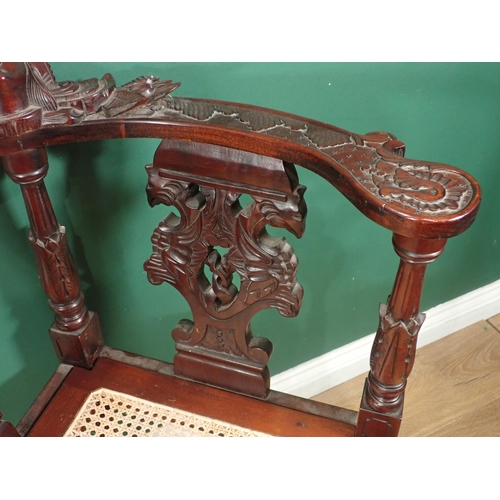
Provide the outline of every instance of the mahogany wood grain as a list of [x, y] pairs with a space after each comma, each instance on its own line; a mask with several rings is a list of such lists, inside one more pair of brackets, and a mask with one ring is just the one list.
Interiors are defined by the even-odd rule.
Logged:
[[170, 369], [162, 362], [162, 373], [144, 369], [107, 358], [101, 357], [90, 371], [76, 366], [67, 377], [58, 393], [47, 408], [29, 434], [31, 436], [59, 436], [64, 434], [87, 397], [91, 392], [103, 387], [157, 403], [188, 411], [244, 427], [278, 436], [354, 436], [354, 424], [343, 422], [281, 406], [272, 402], [243, 396], [186, 380], [166, 373]]
[[[59, 85], [46, 63], [17, 63], [16, 67], [3, 69], [3, 82], [8, 82], [10, 74], [18, 82], [22, 72], [28, 89], [40, 87], [43, 98], [31, 97], [31, 107], [0, 122], [0, 154], [7, 155], [17, 151], [73, 142], [126, 137], [153, 137], [220, 145], [280, 159], [314, 171], [336, 187], [367, 216], [394, 232], [412, 237], [447, 238], [460, 233], [472, 223], [479, 207], [480, 189], [475, 179], [457, 168], [442, 164], [403, 159], [404, 144], [385, 132], [357, 135], [334, 126], [281, 112], [248, 105], [200, 99], [178, 98], [167, 95], [178, 85], [149, 78], [141, 78], [116, 90], [111, 75], [105, 75], [101, 81], [74, 83], [70, 90]], [[7, 88], [16, 87], [15, 96], [21, 100], [22, 86], [4, 83]], [[33, 108], [38, 106], [40, 117], [32, 118]], [[7, 102], [9, 94], [0, 94]]]
[[[500, 400], [497, 389], [500, 383], [500, 316], [486, 321], [481, 321], [418, 349], [412, 375], [408, 381], [405, 399], [405, 407], [399, 435], [405, 437], [439, 436], [444, 437], [470, 437], [475, 436], [500, 437], [500, 421], [497, 416]], [[315, 396], [314, 400], [337, 405], [354, 410], [358, 408], [362, 390], [363, 381], [367, 375], [361, 375]]]
[[1, 420], [1, 413], [0, 415], [0, 437], [20, 437], [19, 433], [13, 425], [9, 422]]
[[[106, 374], [109, 383], [122, 387], [159, 374], [99, 358], [104, 342], [96, 313], [87, 311], [76, 267], [65, 237], [65, 230], [58, 221], [43, 182], [48, 170], [45, 147], [65, 143], [133, 137], [153, 137], [162, 139], [152, 165], [148, 165], [148, 201], [152, 206], [161, 203], [177, 207], [181, 217], [171, 215], [160, 222], [152, 237], [152, 254], [144, 266], [152, 284], [168, 283], [178, 289], [190, 305], [194, 321], [181, 319], [172, 334], [176, 342], [175, 374], [259, 398], [263, 401], [217, 391], [217, 406], [226, 414], [237, 400], [239, 421], [267, 427], [267, 411], [279, 419], [273, 424], [277, 434], [296, 425], [299, 417], [270, 402], [268, 361], [273, 349], [268, 339], [253, 336], [250, 321], [254, 313], [271, 306], [285, 316], [295, 316], [300, 310], [303, 291], [296, 279], [297, 257], [285, 239], [272, 238], [266, 231], [267, 225], [286, 229], [300, 238], [305, 230], [306, 206], [295, 163], [323, 177], [353, 203], [364, 215], [392, 232], [394, 248], [402, 260], [388, 304], [381, 306], [379, 323], [356, 427], [356, 435], [397, 435], [401, 420], [405, 389], [413, 365], [418, 333], [425, 317], [418, 311], [426, 266], [440, 255], [448, 238], [460, 234], [473, 223], [481, 200], [479, 184], [470, 175], [452, 166], [403, 158], [405, 145], [389, 133], [377, 132], [361, 135], [306, 118], [264, 108], [227, 102], [174, 97], [169, 95], [181, 84], [143, 76], [119, 88], [110, 74], [80, 82], [57, 82], [48, 63], [0, 63], [0, 155], [8, 176], [20, 186], [31, 227], [29, 239], [35, 252], [41, 282], [56, 316], [50, 334], [60, 361], [76, 366], [60, 388], [69, 402], [80, 400], [85, 385], [104, 375], [102, 366], [118, 372]], [[181, 406], [188, 403], [179, 386], [197, 396], [188, 404], [203, 408], [216, 389], [195, 387], [173, 377], [168, 386]], [[314, 435], [333, 435], [337, 432], [316, 415], [323, 423], [303, 427]], [[352, 434], [352, 425], [340, 423], [340, 435]], [[242, 207], [238, 199], [248, 193], [254, 201]], [[70, 408], [56, 398], [48, 407]], [[233, 284], [233, 275], [240, 276], [239, 288]], [[44, 416], [36, 427], [48, 425]], [[151, 397], [165, 398], [153, 390]]]
[[[357, 413], [356, 409], [349, 409], [330, 404], [326, 404], [309, 399], [305, 399], [276, 391], [270, 390], [265, 400], [280, 406], [305, 412], [314, 415], [336, 420], [342, 422], [355, 426], [357, 419]], [[130, 365], [168, 375], [174, 375], [173, 365], [157, 360], [114, 349], [106, 346], [102, 351], [101, 356]]]

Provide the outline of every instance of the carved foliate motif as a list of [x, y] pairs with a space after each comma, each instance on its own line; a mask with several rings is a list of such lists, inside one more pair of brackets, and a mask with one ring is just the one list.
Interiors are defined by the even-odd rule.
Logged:
[[396, 386], [407, 380], [414, 364], [417, 336], [418, 332], [425, 318], [424, 314], [420, 313], [416, 318], [412, 318], [409, 322], [395, 321], [384, 303], [380, 305], [380, 325], [371, 355], [371, 360], [372, 372], [379, 381], [387, 385]]
[[168, 95], [181, 84], [170, 81], [161, 81], [155, 77], [141, 77], [119, 88], [111, 75], [107, 74], [100, 79], [91, 79], [80, 82], [57, 82], [48, 63], [20, 63], [11, 69], [12, 63], [0, 63], [0, 93], [10, 91], [13, 85], [19, 95], [19, 105], [25, 110], [17, 117], [9, 116], [7, 120], [0, 119], [0, 137], [24, 133], [41, 126], [61, 125], [114, 118], [168, 120], [223, 126], [275, 137], [316, 150], [333, 160], [363, 187], [386, 205], [412, 213], [434, 216], [447, 216], [462, 211], [474, 197], [474, 191], [469, 180], [459, 172], [444, 166], [401, 159], [405, 146], [389, 134], [380, 132], [359, 136], [329, 125], [263, 109], [256, 111], [251, 107], [241, 105], [197, 99], [175, 98]]
[[[302, 197], [304, 189], [300, 184], [284, 201], [256, 197], [246, 206], [239, 205], [240, 194], [228, 190], [205, 187], [169, 178], [159, 167], [148, 166], [149, 182], [147, 190], [150, 204], [154, 206], [159, 203], [176, 206], [180, 215], [169, 214], [159, 225], [152, 236], [153, 254], [144, 266], [151, 284], [166, 282], [173, 284], [184, 296], [193, 310], [194, 322], [184, 321], [173, 332], [174, 339], [181, 344], [198, 345], [218, 351], [257, 360], [263, 357], [261, 341], [252, 337], [249, 325], [252, 315], [265, 308], [275, 308], [284, 316], [295, 316], [300, 308], [303, 291], [296, 279], [297, 257], [285, 239], [272, 237], [266, 232], [266, 225], [287, 229], [298, 237], [302, 236], [305, 225], [306, 207]], [[234, 275], [239, 275], [239, 288], [234, 283]], [[270, 350], [262, 361], [267, 362]]]
[[77, 297], [80, 293], [78, 275], [70, 253], [68, 247], [64, 227], [59, 226], [59, 231], [42, 241], [34, 238], [31, 229], [29, 233], [29, 240], [34, 250], [37, 259], [39, 272], [42, 282], [51, 301], [57, 303], [62, 303], [70, 301]]
[[[176, 89], [181, 84], [170, 81], [161, 81], [155, 76], [141, 77], [117, 89], [114, 78], [108, 73], [99, 79], [93, 78], [80, 82], [69, 81], [57, 82], [49, 64], [36, 62], [26, 63], [0, 63], [0, 93], [8, 93], [18, 95], [19, 121], [11, 116], [3, 124], [0, 119], [0, 137], [28, 131], [38, 127], [79, 123], [90, 116], [99, 114], [100, 117], [114, 117], [142, 105], [149, 105]], [[7, 116], [11, 110], [0, 109]], [[13, 130], [13, 119], [16, 126]]]
[[406, 384], [414, 363], [417, 344], [417, 336], [425, 318], [424, 313], [419, 313], [418, 316], [407, 321], [395, 321], [385, 304], [380, 305], [380, 323], [372, 349], [370, 361], [371, 369], [369, 376], [370, 384], [368, 391], [370, 400], [373, 407], [383, 407], [385, 411], [400, 404]]
[[58, 231], [43, 239], [35, 238], [32, 231], [29, 232], [29, 240], [35, 253], [40, 281], [49, 299], [49, 304], [56, 314], [56, 325], [63, 330], [74, 330], [79, 328], [88, 320], [88, 311], [84, 303], [83, 295], [80, 289], [80, 278], [68, 246], [64, 226], [59, 226]]

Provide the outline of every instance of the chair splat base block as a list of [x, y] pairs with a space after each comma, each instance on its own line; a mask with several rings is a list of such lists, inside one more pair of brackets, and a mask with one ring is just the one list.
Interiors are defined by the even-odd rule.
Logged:
[[[418, 332], [424, 320], [420, 305], [426, 267], [440, 256], [448, 239], [464, 232], [474, 221], [481, 202], [481, 190], [475, 178], [453, 166], [404, 158], [405, 145], [386, 131], [359, 135], [334, 126], [284, 112], [243, 104], [170, 95], [181, 84], [153, 77], [140, 77], [119, 88], [110, 74], [80, 82], [57, 82], [49, 63], [0, 63], [0, 159], [8, 177], [19, 186], [30, 227], [27, 238], [35, 254], [40, 282], [55, 317], [50, 335], [61, 366], [16, 428], [0, 420], [0, 435], [64, 436], [91, 394], [104, 388], [146, 405], [145, 401], [208, 418], [254, 432], [282, 436], [396, 436], [401, 422], [406, 385], [415, 359]], [[271, 307], [288, 319], [298, 315], [305, 294], [297, 279], [298, 258], [286, 238], [269, 235], [269, 226], [303, 237], [307, 207], [295, 164], [319, 176], [348, 199], [364, 216], [388, 230], [400, 263], [387, 305], [383, 303], [359, 413], [271, 391], [268, 363], [274, 347], [269, 339], [255, 335], [250, 324], [256, 313]], [[49, 172], [46, 148], [57, 145], [121, 138], [154, 138], [160, 141], [152, 163], [146, 166], [146, 195], [150, 206], [172, 207], [153, 231], [151, 256], [142, 266], [153, 285], [169, 284], [178, 290], [189, 305], [192, 318], [177, 318], [172, 334], [177, 351], [172, 365], [107, 348], [96, 316], [106, 311], [89, 312], [64, 226], [58, 220], [44, 181]]]
[[[144, 266], [150, 282], [156, 285], [167, 282], [179, 290], [190, 305], [194, 321], [183, 319], [172, 332], [178, 353], [173, 360], [176, 374], [249, 395], [264, 397], [268, 393], [270, 378], [267, 364], [272, 352], [272, 344], [267, 338], [253, 338], [250, 321], [256, 313], [267, 308], [275, 308], [285, 317], [295, 316], [300, 310], [303, 290], [296, 280], [297, 256], [284, 238], [273, 238], [266, 230], [267, 225], [286, 229], [299, 238], [303, 235], [307, 210], [303, 195], [305, 187], [301, 185], [294, 165], [275, 159], [219, 146], [163, 140], [156, 152], [153, 165], [148, 166], [148, 196], [151, 207], [160, 204], [176, 206], [180, 214], [180, 220], [170, 214], [160, 223], [152, 238], [153, 254]], [[240, 204], [242, 194], [252, 195], [250, 204]], [[239, 288], [235, 284], [235, 275], [240, 280]]]

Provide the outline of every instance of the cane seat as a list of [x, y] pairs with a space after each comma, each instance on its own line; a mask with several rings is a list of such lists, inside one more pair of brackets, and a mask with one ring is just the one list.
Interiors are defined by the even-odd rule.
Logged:
[[[402, 416], [405, 386], [414, 361], [418, 332], [424, 320], [419, 304], [426, 266], [440, 256], [447, 239], [465, 231], [474, 221], [480, 202], [480, 187], [470, 175], [449, 165], [404, 159], [404, 144], [388, 133], [355, 134], [325, 123], [255, 106], [171, 95], [180, 84], [144, 76], [118, 88], [111, 75], [82, 82], [58, 82], [48, 63], [0, 63], [0, 154], [6, 174], [20, 186], [31, 226], [29, 240], [35, 253], [41, 283], [56, 319], [48, 331], [61, 365], [17, 426], [1, 421], [0, 434], [12, 436], [210, 436], [397, 436]], [[400, 264], [388, 303], [382, 305], [362, 400], [358, 412], [272, 391], [268, 363], [273, 347], [268, 339], [252, 335], [251, 317], [269, 307], [286, 317], [297, 316], [305, 296], [296, 276], [298, 260], [286, 238], [272, 236], [265, 228], [270, 226], [303, 237], [306, 215], [305, 187], [300, 183], [295, 164], [319, 175], [345, 196], [366, 217], [391, 232]], [[191, 308], [192, 319], [181, 319], [171, 332], [177, 352], [172, 364], [106, 346], [106, 332], [101, 330], [98, 313], [87, 309], [76, 266], [62, 225], [56, 217], [43, 180], [48, 173], [47, 146], [118, 138], [155, 138], [161, 140], [151, 164], [147, 165], [147, 199], [150, 205], [168, 205], [178, 210], [160, 221], [152, 236], [152, 254], [143, 265], [151, 284], [175, 287]]]

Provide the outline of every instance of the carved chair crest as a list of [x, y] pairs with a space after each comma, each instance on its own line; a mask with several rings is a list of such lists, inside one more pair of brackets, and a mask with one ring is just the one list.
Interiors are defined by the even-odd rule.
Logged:
[[[61, 362], [92, 368], [104, 345], [96, 313], [87, 310], [63, 227], [58, 223], [43, 182], [48, 170], [45, 147], [69, 142], [128, 137], [154, 137], [162, 140], [151, 165], [147, 165], [147, 198], [151, 206], [162, 204], [176, 208], [178, 215], [171, 213], [160, 221], [152, 236], [152, 255], [143, 266], [152, 284], [170, 283], [183, 295], [192, 310], [193, 320], [181, 320], [172, 333], [178, 351], [173, 366], [178, 375], [260, 398], [269, 396], [268, 360], [273, 348], [269, 340], [252, 336], [251, 319], [260, 309], [275, 308], [285, 317], [298, 314], [304, 292], [296, 278], [298, 259], [286, 239], [271, 236], [265, 227], [281, 228], [300, 238], [304, 232], [307, 208], [294, 164], [319, 174], [349, 199], [364, 215], [393, 232], [394, 248], [402, 260], [388, 304], [381, 306], [379, 325], [370, 361], [371, 365], [355, 431], [357, 435], [396, 435], [401, 421], [405, 387], [415, 356], [417, 335], [425, 316], [418, 309], [426, 265], [440, 256], [447, 239], [467, 229], [474, 220], [480, 201], [480, 187], [471, 176], [449, 165], [404, 159], [405, 144], [386, 132], [359, 135], [320, 122], [272, 110], [247, 105], [171, 96], [180, 83], [147, 76], [118, 87], [110, 74], [80, 82], [57, 82], [48, 63], [0, 63], [0, 153], [6, 173], [21, 187], [31, 225], [29, 239], [35, 251], [40, 278], [56, 318], [50, 334]], [[252, 201], [242, 202], [244, 194]]]

